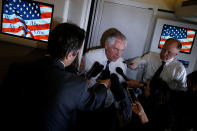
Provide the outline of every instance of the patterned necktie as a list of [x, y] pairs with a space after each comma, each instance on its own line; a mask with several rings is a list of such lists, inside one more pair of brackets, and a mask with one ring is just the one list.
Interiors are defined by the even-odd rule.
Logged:
[[153, 77], [154, 78], [159, 78], [165, 64], [164, 60], [163, 62], [162, 60], [162, 65], [158, 68]]

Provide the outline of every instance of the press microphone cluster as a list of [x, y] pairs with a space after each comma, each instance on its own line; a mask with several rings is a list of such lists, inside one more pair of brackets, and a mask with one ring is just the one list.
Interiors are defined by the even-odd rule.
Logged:
[[100, 75], [97, 79], [100, 80], [110, 79], [110, 71], [108, 70], [103, 70]]
[[89, 71], [85, 74], [85, 78], [87, 79], [91, 79], [91, 77], [95, 77], [96, 76], [103, 70], [104, 66], [98, 62], [96, 61], [92, 66]]

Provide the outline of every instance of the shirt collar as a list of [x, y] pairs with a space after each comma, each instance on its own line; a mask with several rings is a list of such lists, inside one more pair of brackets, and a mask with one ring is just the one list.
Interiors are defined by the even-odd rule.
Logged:
[[65, 67], [66, 67], [62, 60], [59, 59], [60, 63], [62, 63], [65, 69]]
[[[172, 62], [175, 58], [174, 57], [170, 59], [165, 62], [165, 65], [167, 65]], [[161, 58], [160, 61], [161, 62], [162, 62]]]
[[107, 59], [105, 48], [104, 50], [104, 54], [105, 54], [103, 57], [103, 61], [108, 61], [108, 57]]
[[[56, 61], [56, 63], [60, 65], [61, 69], [63, 65], [64, 69], [66, 67], [62, 60], [55, 58], [54, 57], [54, 61]], [[45, 54], [46, 57], [52, 57], [48, 54]], [[59, 64], [60, 63], [62, 64]]]
[[60, 59], [49, 56], [45, 56], [48, 60], [49, 58], [50, 63], [54, 66], [64, 70], [65, 66], [64, 64]]

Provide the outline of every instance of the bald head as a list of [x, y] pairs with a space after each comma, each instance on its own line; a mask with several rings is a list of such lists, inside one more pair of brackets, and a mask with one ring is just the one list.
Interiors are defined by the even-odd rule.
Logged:
[[177, 50], [179, 50], [179, 52], [182, 47], [182, 45], [180, 41], [174, 38], [170, 38], [165, 41], [165, 46], [167, 44], [176, 43], [177, 47]]
[[169, 61], [168, 60], [173, 58], [178, 55], [178, 53], [182, 47], [181, 42], [178, 40], [174, 38], [171, 38], [166, 40], [164, 45], [161, 51], [160, 56], [161, 60], [165, 61]]

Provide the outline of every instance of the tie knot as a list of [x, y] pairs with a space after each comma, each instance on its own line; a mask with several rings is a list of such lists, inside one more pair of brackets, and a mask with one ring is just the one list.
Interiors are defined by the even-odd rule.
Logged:
[[108, 60], [106, 66], [105, 70], [109, 70], [109, 65], [111, 61]]
[[164, 61], [162, 61], [162, 65], [160, 66], [164, 66], [166, 62]]

